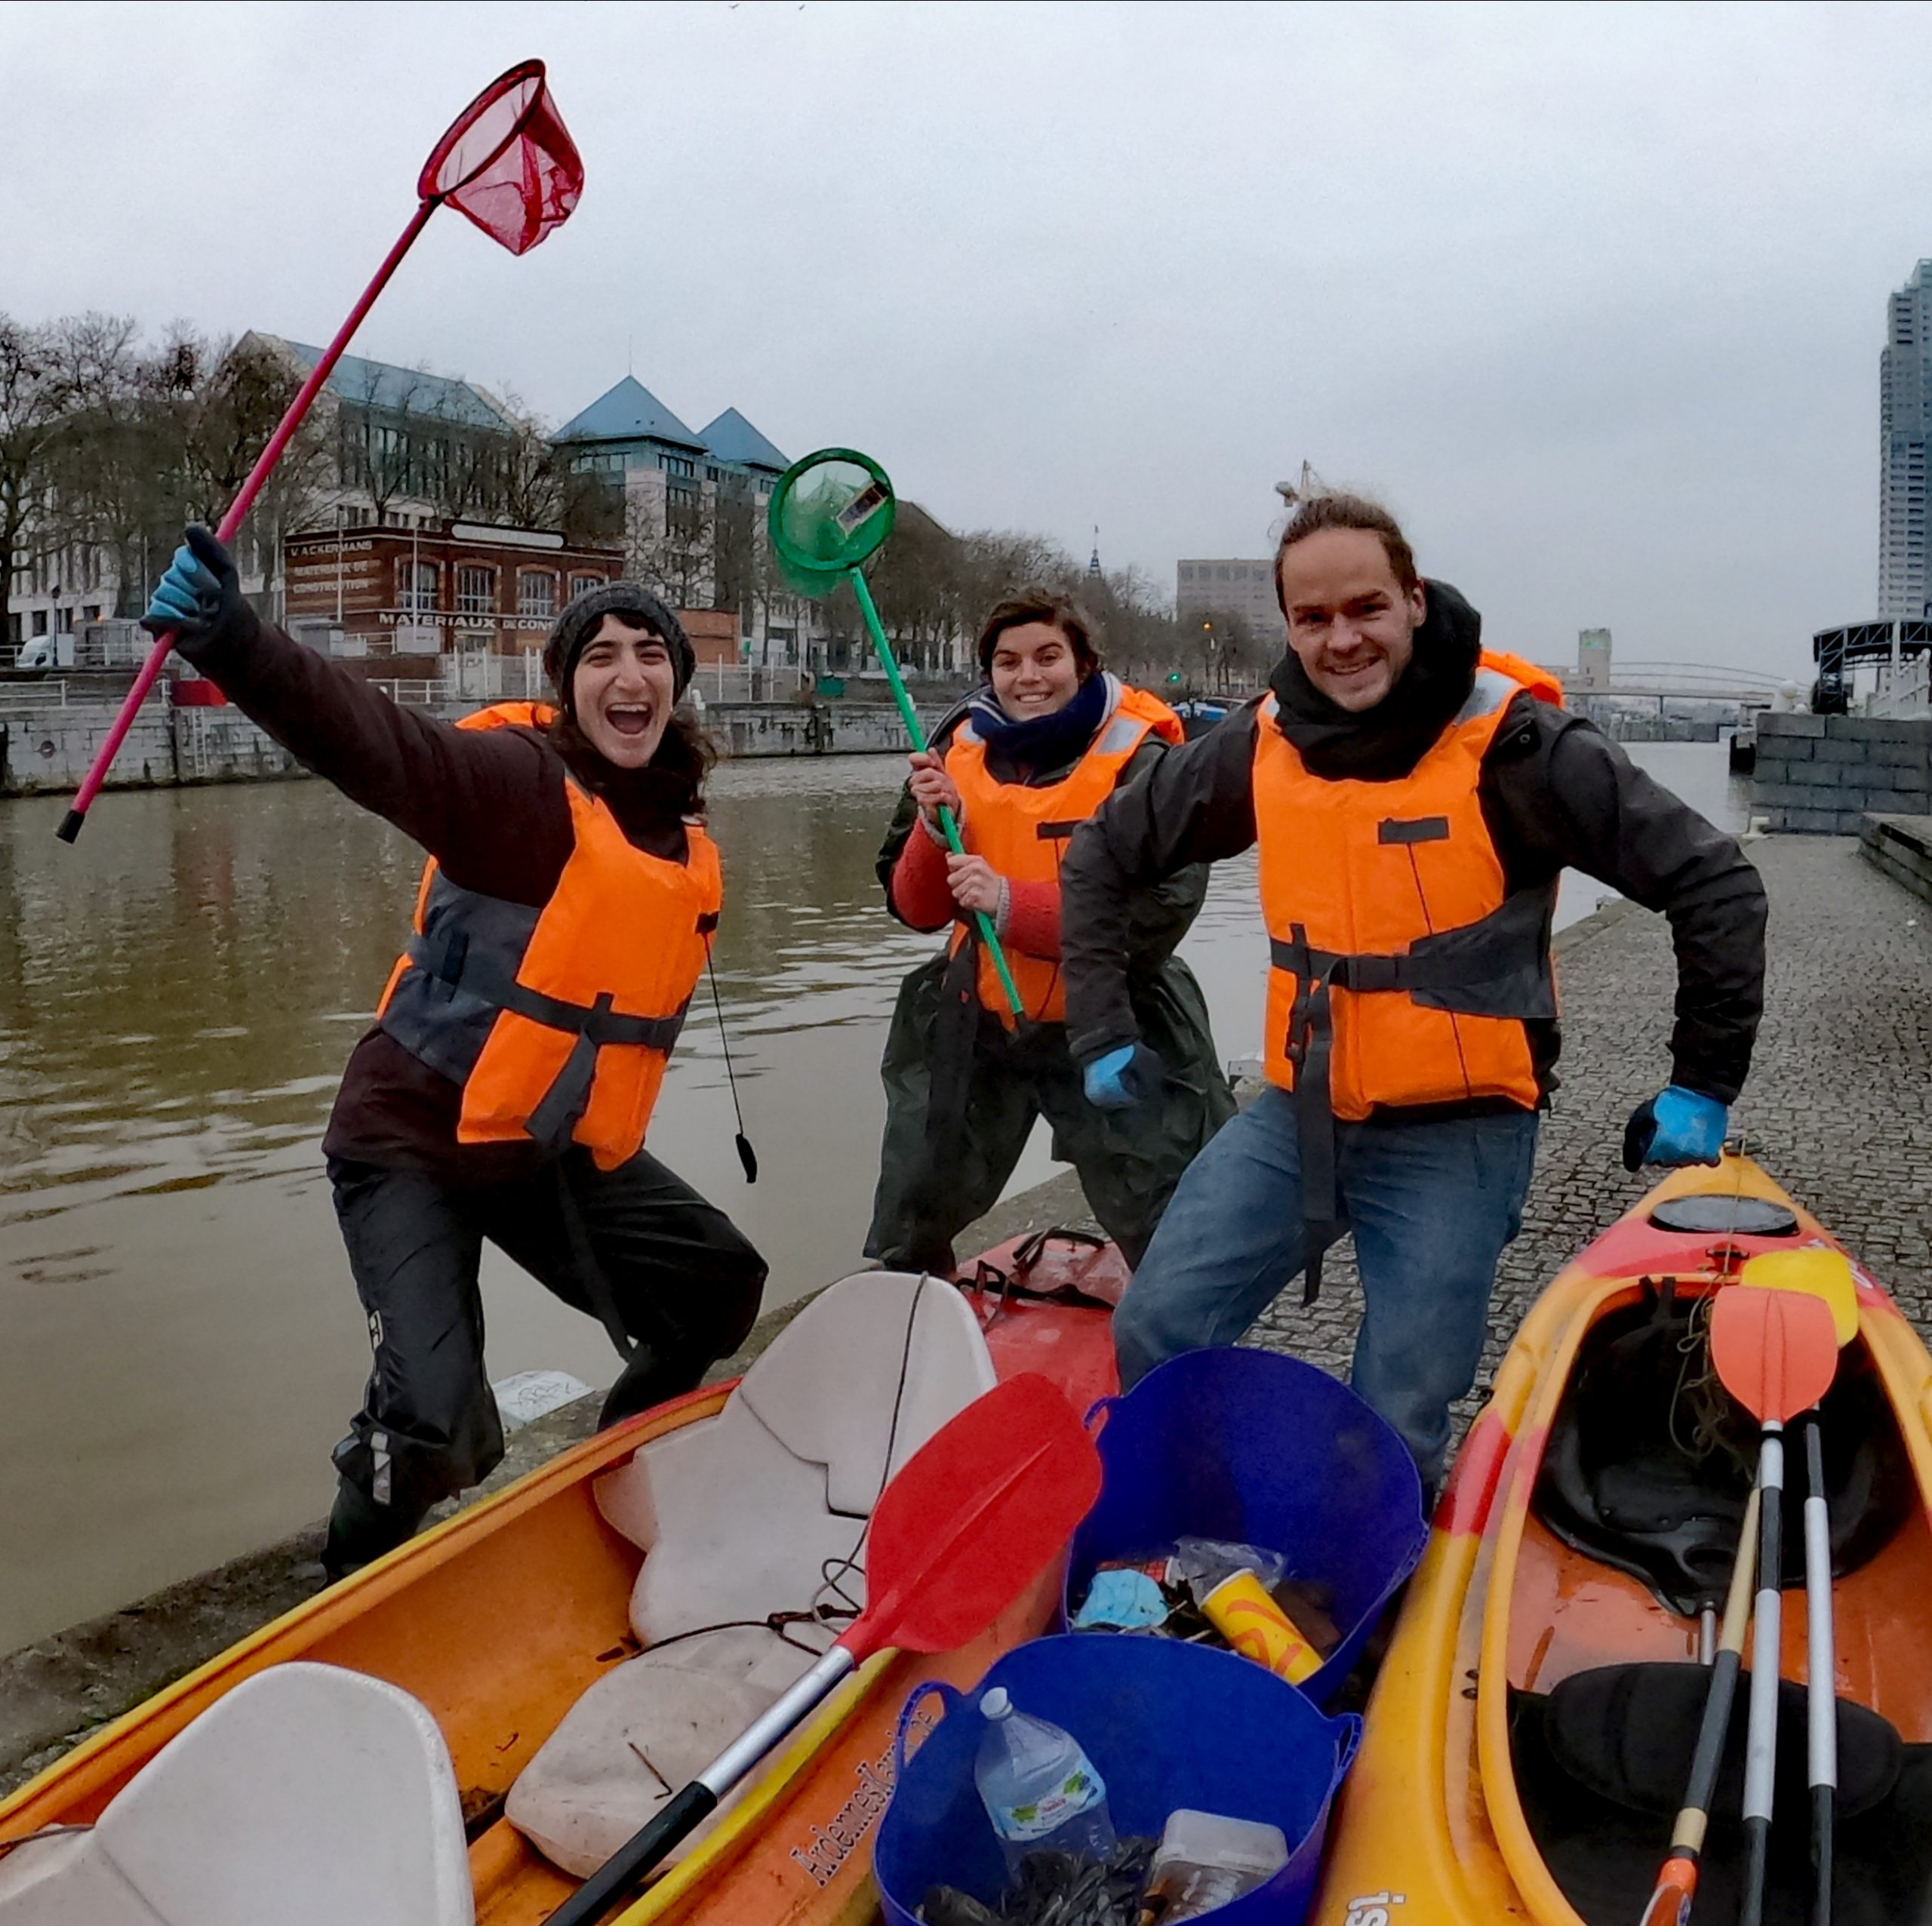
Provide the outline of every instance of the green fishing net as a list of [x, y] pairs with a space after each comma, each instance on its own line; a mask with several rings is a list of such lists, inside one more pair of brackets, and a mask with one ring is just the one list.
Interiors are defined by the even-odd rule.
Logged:
[[832, 448], [807, 456], [789, 469], [774, 490], [769, 504], [768, 526], [774, 553], [787, 581], [801, 593], [817, 596], [829, 594], [848, 574], [863, 564], [891, 535], [896, 517], [896, 499], [889, 478], [878, 463], [855, 451]]

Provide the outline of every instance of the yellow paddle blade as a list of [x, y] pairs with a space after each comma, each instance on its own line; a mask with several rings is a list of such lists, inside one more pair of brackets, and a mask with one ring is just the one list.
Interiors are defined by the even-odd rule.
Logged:
[[1740, 1269], [1739, 1282], [1757, 1288], [1798, 1292], [1824, 1300], [1832, 1312], [1836, 1344], [1841, 1349], [1857, 1334], [1859, 1312], [1850, 1263], [1841, 1252], [1816, 1247], [1792, 1251], [1764, 1253], [1750, 1257]]

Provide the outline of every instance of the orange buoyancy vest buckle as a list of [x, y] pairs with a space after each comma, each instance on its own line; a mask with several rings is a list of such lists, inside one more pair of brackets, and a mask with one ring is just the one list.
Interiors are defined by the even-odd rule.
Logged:
[[675, 1046], [688, 1013], [690, 998], [669, 1014], [645, 1017], [614, 1011], [611, 993], [601, 992], [590, 1006], [577, 1004], [541, 992], [518, 982], [498, 956], [471, 945], [466, 932], [457, 929], [430, 935], [413, 934], [407, 946], [409, 958], [451, 999], [460, 991], [494, 1011], [507, 1011], [576, 1038], [568, 1057], [528, 1119], [528, 1133], [544, 1150], [559, 1152], [568, 1146], [588, 1105], [599, 1050], [608, 1045], [638, 1047], [669, 1055]]
[[1548, 893], [1526, 889], [1513, 893], [1496, 912], [1473, 924], [1418, 940], [1405, 954], [1338, 954], [1309, 944], [1304, 925], [1292, 925], [1289, 940], [1270, 938], [1270, 963], [1297, 979], [1284, 1049], [1295, 1072], [1294, 1088], [1303, 1208], [1310, 1243], [1303, 1297], [1304, 1306], [1318, 1298], [1324, 1253], [1343, 1233], [1337, 1192], [1338, 1140], [1331, 1096], [1330, 1067], [1334, 1040], [1331, 987], [1356, 993], [1405, 992], [1420, 1004], [1463, 1014], [1530, 1019], [1555, 1017], [1557, 1006], [1543, 929]]

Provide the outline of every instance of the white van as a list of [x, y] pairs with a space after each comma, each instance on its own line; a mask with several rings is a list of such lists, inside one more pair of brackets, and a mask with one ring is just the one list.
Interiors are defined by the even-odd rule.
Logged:
[[20, 669], [48, 671], [75, 667], [75, 636], [70, 632], [29, 637], [22, 645], [14, 666]]

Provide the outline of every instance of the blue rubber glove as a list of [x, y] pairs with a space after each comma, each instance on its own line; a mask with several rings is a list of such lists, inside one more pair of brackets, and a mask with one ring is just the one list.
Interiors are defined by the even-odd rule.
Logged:
[[1137, 1043], [1111, 1051], [1085, 1066], [1083, 1076], [1084, 1091], [1088, 1102], [1103, 1109], [1127, 1109], [1158, 1093], [1164, 1080], [1164, 1068], [1157, 1054], [1144, 1044]]
[[185, 539], [158, 585], [141, 623], [152, 633], [174, 630], [176, 645], [191, 657], [197, 645], [208, 641], [242, 605], [238, 572], [226, 549], [206, 528], [195, 524], [187, 529]]
[[1624, 1168], [1633, 1172], [1643, 1165], [1678, 1166], [1718, 1164], [1727, 1131], [1728, 1107], [1713, 1098], [1673, 1084], [1632, 1112], [1626, 1126], [1623, 1149]]

